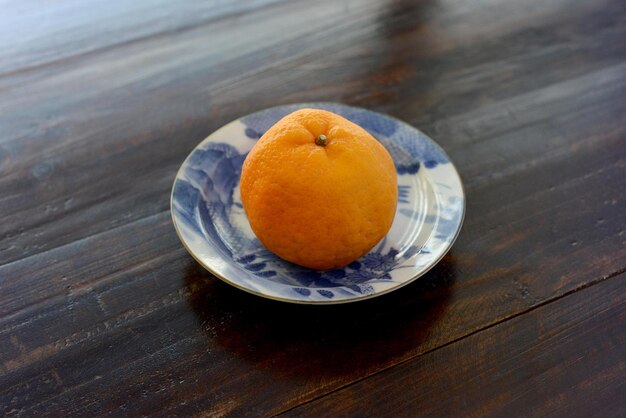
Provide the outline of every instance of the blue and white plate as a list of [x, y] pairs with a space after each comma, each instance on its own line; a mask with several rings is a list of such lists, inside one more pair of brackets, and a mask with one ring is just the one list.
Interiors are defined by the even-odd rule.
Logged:
[[[417, 129], [397, 119], [368, 110], [334, 103], [307, 103], [270, 108], [233, 121], [216, 131], [199, 144], [185, 160], [178, 173], [172, 190], [171, 211], [176, 230], [185, 247], [198, 262], [215, 275], [230, 284], [257, 295], [273, 299], [303, 304], [327, 304], [348, 302], [374, 297], [402, 287], [423, 275], [441, 259], [452, 245], [461, 227], [464, 215], [465, 201], [462, 183], [454, 166], [441, 148]], [[394, 160], [398, 176], [399, 199], [395, 219], [387, 236], [368, 254], [344, 268], [322, 271], [307, 269], [282, 260], [264, 248], [252, 232], [242, 206], [239, 185], [242, 164], [247, 154], [264, 132], [285, 115], [304, 107], [324, 109], [339, 114], [365, 128], [385, 146]]]

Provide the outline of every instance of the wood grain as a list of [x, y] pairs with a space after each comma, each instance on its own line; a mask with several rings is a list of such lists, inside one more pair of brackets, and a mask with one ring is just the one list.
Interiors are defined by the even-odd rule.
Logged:
[[[625, 410], [622, 399], [624, 319], [620, 301], [626, 269], [626, 127], [623, 122], [626, 111], [626, 4], [618, 0], [493, 0], [458, 2], [445, 0], [333, 1], [171, 2], [2, 1], [0, 17], [0, 292], [0, 412], [9, 416], [180, 415], [255, 416], [282, 413], [410, 413], [419, 404], [432, 415], [467, 414], [504, 415], [507, 403], [528, 407], [529, 414], [570, 416], [593, 409], [571, 409], [584, 402], [609, 417]], [[388, 113], [414, 124], [443, 145], [461, 173], [467, 192], [467, 216], [461, 235], [450, 254], [430, 274], [399, 292], [359, 304], [323, 308], [295, 306], [263, 300], [227, 286], [202, 270], [186, 253], [173, 231], [169, 211], [169, 193], [176, 170], [192, 148], [213, 130], [243, 114], [275, 104], [318, 100], [345, 102]], [[460, 374], [480, 370], [477, 387], [448, 374], [452, 364]], [[400, 375], [423, 388], [407, 394], [395, 379]], [[418, 374], [425, 369], [439, 386], [430, 386]], [[576, 359], [576, 347], [585, 347], [588, 358]], [[493, 397], [479, 397], [478, 388], [488, 388]], [[375, 404], [384, 387], [387, 403]], [[557, 367], [561, 352], [568, 370]]]
[[[626, 386], [626, 340], [622, 331], [626, 325], [626, 280], [612, 279], [538, 308], [523, 315], [359, 382], [331, 395], [290, 411], [284, 416], [352, 416], [366, 410], [369, 416], [392, 416], [417, 414], [427, 416], [505, 416], [510, 413], [517, 416], [622, 417], [626, 412], [626, 403], [614, 401], [623, 397]], [[446, 364], [445, 373], [438, 369]]]
[[[316, 100], [331, 100], [365, 104], [354, 95], [362, 90], [388, 95], [395, 89], [408, 87], [422, 90], [406, 91], [406, 97], [387, 96], [385, 106], [372, 99], [371, 104], [412, 122], [446, 146], [468, 128], [462, 120], [445, 121], [453, 115], [448, 107], [463, 105], [472, 110], [484, 96], [475, 92], [493, 85], [488, 77], [474, 84], [474, 95], [455, 89], [452, 101], [440, 90], [456, 79], [471, 83], [476, 75], [460, 73], [474, 67], [479, 73], [487, 65], [482, 48], [454, 44], [468, 41], [462, 32], [450, 41], [453, 45], [428, 60], [420, 57], [421, 52], [437, 45], [411, 46], [415, 39], [431, 39], [420, 32], [409, 32], [398, 47], [392, 48], [394, 38], [378, 38], [377, 55], [366, 47], [377, 33], [377, 26], [363, 23], [377, 14], [364, 5], [353, 12], [352, 25], [336, 26], [337, 36], [310, 28], [306, 35], [289, 41], [283, 57], [268, 53], [277, 49], [274, 36], [263, 49], [258, 40], [250, 52], [240, 48], [256, 36], [249, 23], [268, 28], [267, 14], [277, 14], [264, 9], [241, 23], [245, 33], [236, 26], [222, 32], [214, 30], [225, 39], [212, 39], [212, 48], [205, 48], [207, 32], [203, 30], [169, 34], [170, 42], [159, 39], [123, 45], [116, 49], [41, 68], [36, 79], [20, 73], [6, 80], [0, 107], [0, 125], [9, 127], [0, 143], [2, 203], [5, 222], [0, 226], [0, 262], [10, 262], [167, 209], [168, 201], [163, 193], [171, 184], [174, 172], [191, 148], [213, 130], [241, 114], [281, 102]], [[527, 96], [526, 105], [543, 98], [555, 113], [563, 105], [573, 106], [581, 97], [603, 101], [601, 93], [623, 95], [623, 77], [606, 86], [601, 73], [551, 91], [560, 93], [559, 104], [536, 84], [513, 86], [519, 90], [536, 89]], [[599, 44], [622, 45], [623, 27], [618, 20], [590, 38], [596, 40], [577, 47], [575, 58], [590, 61], [579, 70], [613, 65], [625, 50], [613, 46], [603, 58], [596, 52]], [[493, 99], [484, 124], [512, 130], [530, 121], [520, 115], [512, 127], [506, 124], [516, 117], [505, 113], [508, 103]], [[582, 36], [580, 22], [588, 17], [589, 3], [572, 2], [569, 13], [577, 18], [562, 37], [562, 50]], [[414, 10], [408, 7], [389, 14], [390, 26], [411, 20], [406, 16], [428, 14], [430, 9], [425, 5]], [[456, 15], [452, 9], [448, 20], [440, 18], [453, 35], [465, 27], [468, 12]], [[504, 37], [516, 28], [498, 25], [487, 35]], [[547, 83], [562, 76], [563, 66], [548, 71]], [[444, 104], [425, 102], [434, 86], [443, 86], [433, 92]], [[549, 4], [535, 6], [552, 10], [557, 23], [567, 20]], [[598, 3], [609, 14], [616, 13], [614, 2]], [[474, 15], [475, 26], [486, 27], [479, 8]], [[329, 16], [345, 7], [329, 1]], [[521, 68], [540, 68], [542, 63], [532, 62]], [[564, 53], [559, 50], [551, 59], [558, 63]], [[223, 44], [226, 39], [238, 39], [238, 45]], [[473, 125], [484, 119], [470, 113]], [[566, 62], [564, 68], [580, 68], [576, 63]], [[498, 51], [495, 62], [508, 59]], [[26, 198], [19, 190], [35, 190]], [[357, 60], [345, 48], [361, 56]], [[458, 58], [460, 54], [470, 56], [465, 61]], [[428, 126], [438, 122], [437, 131]], [[334, 42], [337, 37], [343, 41], [337, 46]]]

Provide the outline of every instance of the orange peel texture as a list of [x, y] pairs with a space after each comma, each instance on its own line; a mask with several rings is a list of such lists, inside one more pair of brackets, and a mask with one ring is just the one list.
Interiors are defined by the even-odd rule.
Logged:
[[329, 269], [344, 266], [365, 254], [388, 233], [393, 221], [397, 203], [397, 176], [392, 158], [381, 143], [361, 127], [334, 113], [317, 109], [301, 109], [282, 118], [261, 137], [249, 153], [243, 165], [240, 188], [243, 206], [253, 231], [265, 247], [283, 259], [312, 269]]

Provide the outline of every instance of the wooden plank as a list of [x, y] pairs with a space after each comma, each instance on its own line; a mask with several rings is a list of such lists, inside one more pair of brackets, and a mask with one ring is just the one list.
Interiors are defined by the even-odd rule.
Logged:
[[[10, 391], [0, 395], [2, 405], [15, 397], [15, 406], [34, 413], [54, 407], [61, 413], [105, 413], [120, 405], [136, 413], [146, 413], [157, 405], [188, 411], [229, 409], [235, 415], [249, 410], [265, 414], [293, 406], [455, 340], [610, 275], [626, 266], [623, 207], [625, 195], [615, 195], [614, 179], [622, 173], [619, 138], [607, 138], [602, 148], [590, 149], [582, 147], [556, 159], [540, 161], [530, 182], [526, 170], [510, 175], [508, 185], [518, 191], [526, 188], [525, 197], [487, 208], [483, 202], [500, 202], [506, 186], [469, 188], [468, 220], [451, 256], [425, 278], [399, 292], [377, 300], [320, 311], [317, 307], [289, 306], [253, 297], [211, 278], [181, 249], [166, 212], [0, 268], [3, 279], [0, 297], [3, 314], [0, 324], [2, 363], [0, 385]], [[355, 363], [348, 361], [357, 349], [371, 354]], [[107, 401], [91, 396], [99, 390], [107, 393]], [[576, 161], [580, 173], [573, 175], [569, 160]], [[29, 394], [39, 390], [38, 403], [32, 404]], [[29, 391], [18, 388], [23, 381], [32, 381]], [[45, 378], [57, 372], [61, 385]], [[540, 203], [542, 208], [529, 213], [528, 207]], [[164, 381], [171, 382], [171, 389], [163, 390]], [[206, 382], [209, 375], [220, 384]]]
[[287, 412], [284, 416], [351, 416], [365, 411], [372, 416], [444, 416], [489, 417], [505, 416], [620, 417], [626, 414], [624, 391], [626, 387], [626, 305], [626, 282], [623, 275], [615, 277], [476, 334], [438, 350], [404, 363], [315, 401]]
[[[603, 233], [619, 233], [623, 227], [623, 219], [617, 211], [624, 194], [615, 196], [610, 182], [623, 168], [623, 142], [624, 128], [619, 119], [620, 112], [608, 111], [602, 107], [597, 110], [574, 116], [565, 126], [573, 132], [570, 136], [553, 138], [555, 131], [546, 129], [544, 125], [533, 126], [514, 135], [508, 134], [485, 143], [479, 143], [466, 149], [459, 161], [461, 167], [468, 164], [469, 179], [466, 183], [469, 201], [467, 225], [464, 234], [471, 233], [474, 221], [479, 221], [479, 228], [494, 228], [503, 226], [490, 223], [473, 212], [488, 217], [499, 210], [503, 222], [512, 214], [528, 223], [527, 201], [541, 201], [545, 207], [540, 209], [543, 214], [552, 212], [543, 228], [549, 235], [548, 240], [558, 238], [558, 225], [563, 223], [567, 233], [576, 235], [569, 225], [568, 207], [564, 207], [562, 203], [576, 204], [572, 198], [589, 199], [586, 193], [590, 187], [599, 188], [600, 197], [596, 199], [597, 219], [588, 226]], [[34, 303], [29, 297], [12, 299], [19, 288], [26, 289], [44, 299], [49, 296], [38, 287], [25, 286], [24, 280], [20, 278], [23, 266], [39, 266], [39, 262], [29, 258], [20, 263], [14, 263], [0, 269], [0, 276], [14, 279], [5, 281], [4, 288], [8, 290], [13, 282], [18, 288], [7, 293], [3, 305], [5, 312], [11, 312], [15, 304]], [[545, 142], [555, 144], [553, 152], [548, 153], [540, 146]], [[49, 286], [50, 282], [34, 276], [28, 280], [40, 282], [40, 286]], [[51, 264], [56, 257], [46, 253], [41, 262]], [[605, 133], [587, 137], [590, 126]], [[490, 152], [499, 158], [477, 160], [476, 156], [489, 156]], [[510, 204], [521, 198], [526, 199], [518, 203], [517, 209]], [[564, 239], [577, 240], [581, 237], [566, 235]], [[598, 177], [583, 177], [597, 172]], [[524, 148], [513, 144], [528, 143]], [[580, 213], [576, 215], [582, 218], [586, 214]], [[602, 217], [603, 212], [607, 214], [606, 219]], [[475, 230], [484, 235], [481, 229]], [[559, 183], [563, 187], [554, 187]], [[94, 265], [99, 261], [95, 257]], [[532, 173], [526, 172], [531, 167]], [[177, 246], [170, 243], [170, 248]], [[571, 185], [572, 181], [579, 183]]]
[[[377, 2], [361, 2], [352, 9], [352, 19], [345, 21], [338, 13], [344, 6], [329, 1], [302, 9], [294, 5], [285, 10], [289, 17], [263, 9], [260, 15], [246, 15], [241, 23], [246, 29], [244, 37], [239, 27], [220, 21], [210, 48], [206, 48], [208, 34], [204, 28], [170, 35], [171, 40], [149, 39], [139, 45], [134, 43], [91, 57], [83, 57], [87, 62], [70, 61], [61, 65], [42, 68], [34, 78], [10, 77], [0, 89], [0, 123], [4, 133], [0, 141], [0, 196], [4, 221], [0, 226], [0, 263], [12, 261], [166, 209], [168, 202], [167, 196], [177, 168], [191, 148], [209, 133], [239, 114], [216, 118], [208, 113], [214, 104], [207, 102], [207, 88], [229, 74], [254, 71], [257, 65], [268, 65], [331, 39], [333, 35], [319, 29], [328, 25], [334, 28], [334, 34], [348, 33], [370, 15]], [[281, 21], [286, 19], [289, 25], [281, 30], [291, 30], [294, 42], [277, 51], [281, 41], [274, 32]], [[275, 28], [259, 36], [255, 31], [266, 27]], [[124, 102], [123, 111], [115, 104]], [[315, 25], [304, 24], [313, 18]]]
[[[590, 18], [588, 3], [575, 4], [568, 15], [553, 14], [550, 21], [562, 30], [549, 30], [543, 39], [553, 43], [543, 51], [538, 45], [520, 61], [517, 47], [508, 56], [498, 49], [491, 58], [475, 45], [462, 44], [462, 36], [453, 37], [451, 45], [461, 44], [419, 62], [422, 52], [407, 46], [424, 37], [423, 32], [399, 33], [400, 54], [408, 71], [397, 72], [396, 64], [376, 66], [381, 59], [368, 49], [376, 28], [365, 23], [376, 8], [356, 8], [351, 25], [333, 27], [330, 32], [317, 35], [314, 27], [306, 30], [281, 57], [267, 54], [277, 46], [271, 42], [246, 54], [219, 50], [219, 41], [200, 56], [196, 48], [206, 42], [206, 32], [201, 30], [170, 34], [177, 47], [165, 47], [162, 39], [130, 44], [65, 66], [41, 68], [38, 79], [22, 84], [13, 78], [0, 94], [0, 125], [9, 126], [11, 135], [1, 147], [0, 203], [5, 220], [0, 227], [0, 264], [17, 260], [167, 209], [167, 196], [175, 171], [190, 148], [212, 130], [248, 110], [284, 101], [344, 98], [358, 103], [367, 98], [354, 98], [354, 91], [377, 91], [385, 95], [406, 84], [406, 96], [389, 98], [382, 108], [414, 122], [447, 147], [463, 143], [463, 138], [498, 134], [538, 120], [538, 112], [527, 107], [540, 101], [543, 118], [553, 117], [564, 108], [585, 113], [611, 101], [618, 103], [625, 91], [622, 74], [624, 67], [615, 61], [624, 54], [623, 43], [617, 41], [625, 29], [616, 20], [578, 43], [580, 23]], [[520, 72], [498, 92], [489, 78], [476, 79], [490, 62], [494, 73], [506, 75], [510, 66], [525, 68], [541, 66], [548, 61], [552, 66], [539, 77]], [[477, 105], [467, 97], [483, 100], [487, 92], [494, 102], [466, 115], [448, 115], [452, 105], [457, 112]], [[526, 33], [497, 25], [495, 38], [511, 36], [520, 45]], [[446, 28], [465, 25], [466, 14], [457, 15], [451, 11]], [[420, 97], [440, 97], [448, 106], [433, 103], [422, 109]], [[254, 76], [243, 80], [234, 68], [249, 68], [255, 63]], [[405, 13], [388, 15], [390, 25], [407, 21]], [[350, 54], [365, 54], [352, 65], [345, 65]], [[398, 50], [384, 51], [386, 61], [398, 56]], [[324, 46], [338, 37], [341, 43], [330, 46], [330, 56]], [[336, 10], [330, 5], [321, 12], [333, 17]], [[292, 58], [295, 50], [309, 52], [306, 57]], [[59, 97], [58, 92], [76, 90], [80, 93]], [[550, 84], [564, 76], [576, 76], [569, 81]], [[572, 58], [557, 66], [566, 50]], [[426, 95], [412, 89], [431, 86]], [[302, 84], [298, 96], [292, 95], [293, 86]], [[520, 98], [519, 92], [528, 88], [538, 87]], [[408, 16], [418, 15], [423, 9], [408, 10]], [[141, 55], [143, 49], [155, 55], [154, 59]], [[615, 12], [613, 4], [607, 4], [606, 14]], [[259, 74], [256, 65], [270, 69]], [[225, 87], [210, 86], [212, 79]], [[114, 104], [124, 100], [124, 110]], [[103, 68], [112, 75], [103, 79]], [[272, 22], [259, 19], [261, 27]], [[550, 3], [543, 6], [549, 11], [555, 6]], [[145, 68], [138, 75], [132, 68]], [[224, 38], [235, 36], [225, 31]], [[433, 10], [425, 14], [438, 16]], [[272, 65], [278, 59], [281, 66]]]
[[[169, 3], [160, 11], [141, 1], [113, 10], [101, 4], [91, 17], [90, 4], [65, 0], [57, 7], [42, 1], [42, 10], [10, 3], [6, 16], [19, 19], [0, 30], [3, 36], [19, 25], [20, 12], [33, 19], [65, 10], [69, 12], [15, 43], [0, 36], [0, 50], [8, 60], [0, 62], [0, 261], [0, 412], [19, 415], [179, 414], [266, 415], [294, 407], [405, 362], [412, 364], [453, 342], [490, 327], [473, 338], [525, 317], [528, 310], [618, 281], [626, 265], [626, 191], [621, 187], [626, 159], [624, 34], [626, 9], [621, 2], [602, 0], [392, 2], [257, 2], [211, 9], [212, 3], [184, 6], [170, 22], [159, 18], [180, 6]], [[175, 236], [167, 211], [173, 173], [192, 147], [211, 131], [241, 114], [281, 102], [335, 100], [383, 110], [419, 126], [447, 149], [464, 178], [468, 200], [467, 222], [451, 254], [429, 275], [401, 291], [376, 300], [325, 309], [284, 305], [247, 295], [212, 278], [187, 255]]]
[[4, 58], [0, 63], [0, 78], [16, 72], [32, 70], [77, 56], [96, 53], [100, 51], [166, 34], [184, 31], [219, 20], [224, 20], [241, 14], [252, 15], [260, 9], [277, 4], [279, 0], [256, 0], [232, 3], [214, 0], [202, 2], [178, 3], [164, 0], [124, 2], [117, 0], [108, 2], [65, 0], [52, 3], [45, 1], [34, 1], [27, 4], [19, 2], [4, 2], [0, 19], [0, 55]]

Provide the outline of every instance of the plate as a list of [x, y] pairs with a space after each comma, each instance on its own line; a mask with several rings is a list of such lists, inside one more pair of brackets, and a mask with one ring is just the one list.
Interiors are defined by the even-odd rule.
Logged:
[[[399, 288], [419, 278], [437, 263], [451, 247], [461, 227], [465, 210], [465, 197], [460, 177], [445, 152], [433, 141], [417, 129], [395, 118], [365, 109], [334, 103], [304, 103], [269, 108], [233, 121], [213, 133], [198, 145], [185, 160], [177, 174], [171, 196], [171, 210], [174, 226], [184, 246], [198, 262], [217, 277], [236, 287], [260, 296], [288, 302], [308, 304], [327, 304], [351, 302], [377, 296]], [[398, 200], [397, 211], [390, 231], [368, 254], [343, 268], [324, 271], [311, 270], [285, 261], [265, 249], [252, 232], [241, 203], [239, 180], [244, 159], [257, 140], [278, 120], [295, 110], [308, 107], [323, 109], [339, 114], [366, 129], [386, 147], [394, 160], [398, 176]]]

